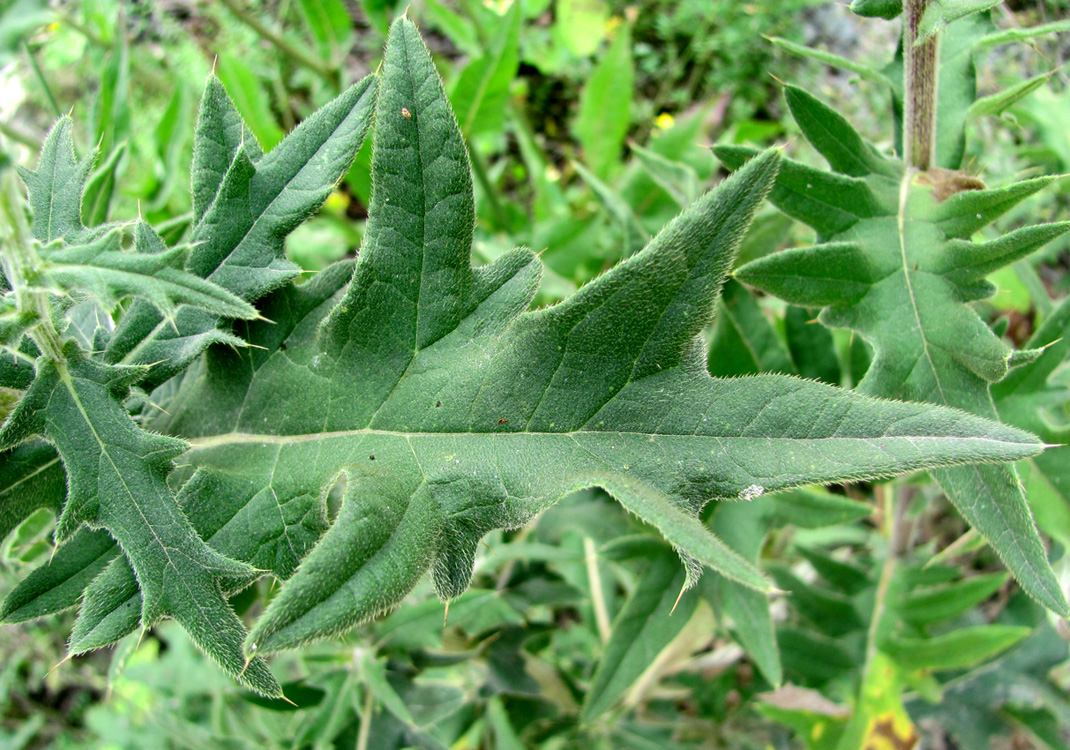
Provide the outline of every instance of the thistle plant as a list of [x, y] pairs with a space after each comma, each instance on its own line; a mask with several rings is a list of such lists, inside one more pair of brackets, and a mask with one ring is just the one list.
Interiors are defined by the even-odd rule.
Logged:
[[[55, 556], [11, 592], [0, 614], [9, 623], [80, 606], [70, 645], [72, 655], [102, 647], [169, 616], [237, 681], [266, 696], [282, 694], [263, 656], [341, 633], [397, 607], [426, 573], [447, 606], [468, 588], [479, 541], [491, 530], [520, 528], [571, 491], [598, 486], [663, 535], [679, 555], [661, 560], [651, 581], [680, 582], [667, 599], [684, 602], [705, 568], [760, 597], [774, 590], [771, 578], [702, 523], [710, 501], [774, 502], [763, 495], [807, 485], [877, 478], [926, 469], [969, 478], [1041, 452], [1041, 441], [965, 400], [934, 404], [930, 391], [867, 387], [864, 394], [786, 375], [711, 378], [702, 337], [750, 220], [768, 194], [777, 204], [803, 174], [840, 203], [814, 215], [842, 258], [864, 255], [860, 240], [839, 237], [864, 219], [895, 229], [916, 192], [902, 167], [840, 128], [831, 148], [852, 172], [834, 177], [787, 162], [778, 150], [725, 153], [740, 169], [695, 202], [636, 253], [555, 306], [530, 310], [542, 269], [537, 255], [521, 247], [473, 269], [473, 187], [466, 146], [427, 50], [412, 22], [400, 18], [391, 27], [382, 70], [338, 96], [265, 155], [216, 79], [208, 79], [195, 132], [190, 245], [170, 250], [148, 224], [83, 226], [80, 209], [91, 158], [74, 159], [69, 123], [62, 119], [46, 140], [37, 170], [23, 172], [34, 220], [27, 228], [16, 188], [7, 186], [5, 210], [15, 248], [5, 241], [5, 271], [11, 291], [2, 385], [22, 392], [0, 433], [1, 473], [25, 488], [0, 495], [5, 531], [42, 506], [57, 511]], [[347, 170], [373, 122], [373, 198], [360, 254], [301, 281], [283, 251], [283, 239], [324, 201]], [[957, 240], [1007, 201], [1008, 191], [985, 191], [932, 209]], [[266, 574], [282, 583], [249, 633], [227, 599]], [[1027, 546], [1020, 552], [1054, 609], [1065, 610], [1042, 555]], [[973, 357], [957, 376], [967, 385], [998, 370], [991, 357]], [[85, 304], [102, 324], [79, 335]], [[943, 292], [980, 289], [969, 274]], [[343, 494], [336, 518], [327, 513], [331, 492]], [[948, 299], [957, 320], [973, 313]]]

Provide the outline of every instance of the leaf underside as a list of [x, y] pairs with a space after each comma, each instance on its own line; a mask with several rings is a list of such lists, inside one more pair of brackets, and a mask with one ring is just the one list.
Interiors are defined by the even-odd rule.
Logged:
[[[710, 499], [734, 499], [807, 484], [869, 478], [962, 463], [1017, 460], [1043, 447], [1028, 433], [949, 408], [880, 400], [788, 376], [712, 378], [700, 332], [711, 322], [720, 291], [753, 213], [778, 178], [780, 152], [760, 153], [666, 227], [647, 247], [554, 307], [529, 311], [541, 274], [540, 260], [517, 248], [484, 268], [470, 266], [475, 209], [467, 151], [430, 58], [413, 24], [400, 18], [391, 29], [375, 112], [374, 191], [359, 260], [338, 264], [297, 286], [282, 253], [282, 238], [326, 197], [369, 127], [375, 83], [358, 84], [263, 156], [214, 78], [203, 99], [194, 172], [194, 246], [184, 268], [258, 308], [265, 320], [235, 321], [182, 306], [168, 322], [152, 307], [132, 305], [99, 361], [69, 346], [66, 363], [38, 362], [36, 379], [0, 435], [5, 446], [41, 434], [58, 448], [72, 485], [58, 524], [67, 579], [91, 580], [71, 645], [75, 652], [105, 645], [141, 624], [172, 615], [234, 675], [245, 663], [233, 640], [242, 627], [224, 599], [267, 570], [285, 582], [244, 643], [251, 661], [240, 679], [263, 693], [278, 692], [259, 655], [337, 633], [396, 606], [428, 570], [440, 598], [452, 600], [467, 588], [479, 539], [493, 529], [519, 527], [572, 490], [598, 485], [663, 533], [685, 560], [684, 585], [693, 585], [704, 565], [744, 587], [767, 592], [771, 585], [751, 561], [735, 553], [698, 520]], [[23, 587], [12, 618], [72, 606], [71, 585], [51, 598]], [[149, 387], [160, 406], [132, 421], [120, 403], [134, 383]], [[78, 530], [82, 523], [107, 529], [124, 553], [112, 558], [101, 538]], [[345, 490], [339, 515], [326, 531], [326, 497], [339, 484]], [[248, 342], [252, 347], [208, 347], [212, 341]], [[97, 577], [84, 574], [84, 565], [107, 566]]]
[[[768, 255], [736, 270], [739, 279], [797, 305], [821, 309], [820, 320], [827, 325], [855, 330], [874, 347], [874, 359], [858, 389], [870, 395], [951, 406], [986, 418], [999, 419], [989, 388], [1007, 375], [1012, 352], [968, 304], [995, 292], [984, 276], [1023, 257], [1070, 229], [1070, 222], [1027, 227], [995, 240], [974, 243], [970, 236], [1052, 181], [1044, 177], [993, 190], [951, 182], [944, 172], [916, 175], [888, 156], [874, 163], [875, 150], [840, 116], [802, 90], [788, 86], [788, 103], [804, 134], [840, 174], [788, 163], [771, 193], [771, 200], [787, 213], [817, 229], [822, 243]], [[1049, 564], [1013, 465], [979, 465], [933, 470], [933, 476], [965, 519], [987, 539], [1027, 592], [1051, 610], [1066, 615], [1070, 610]], [[742, 164], [754, 151], [743, 147], [717, 147], [717, 155], [732, 168]]]

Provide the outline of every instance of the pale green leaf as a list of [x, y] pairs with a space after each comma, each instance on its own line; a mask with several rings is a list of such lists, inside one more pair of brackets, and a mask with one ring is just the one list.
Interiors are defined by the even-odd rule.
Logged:
[[634, 77], [630, 25], [624, 24], [618, 31], [616, 38], [602, 56], [586, 82], [580, 96], [579, 110], [572, 128], [582, 148], [585, 165], [600, 179], [605, 180], [614, 172], [621, 159], [621, 152], [630, 123], [633, 85]]
[[662, 554], [649, 559], [646, 571], [613, 623], [610, 639], [606, 644], [585, 697], [581, 713], [581, 720], [589, 721], [596, 718], [612, 707], [684, 627], [694, 611], [697, 601], [694, 596], [683, 597], [677, 606], [676, 600], [684, 585], [684, 573], [674, 556]]

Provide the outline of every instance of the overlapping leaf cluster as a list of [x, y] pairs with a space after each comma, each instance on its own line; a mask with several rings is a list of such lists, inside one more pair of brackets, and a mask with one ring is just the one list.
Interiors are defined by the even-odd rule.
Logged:
[[[82, 603], [71, 651], [100, 647], [163, 616], [173, 617], [229, 672], [265, 695], [280, 691], [259, 655], [339, 632], [395, 607], [427, 571], [442, 599], [453, 600], [467, 588], [479, 539], [492, 529], [519, 527], [572, 490], [598, 485], [664, 534], [685, 561], [681, 584], [691, 586], [704, 565], [757, 592], [772, 588], [765, 576], [698, 521], [710, 499], [754, 499], [768, 491], [963, 463], [1014, 460], [1037, 453], [1042, 445], [1026, 432], [943, 407], [880, 400], [792, 377], [711, 378], [701, 339], [742, 236], [782, 165], [779, 151], [762, 152], [665, 228], [647, 247], [555, 307], [530, 311], [541, 265], [529, 250], [517, 249], [478, 269], [469, 263], [475, 215], [467, 151], [429, 55], [413, 25], [402, 18], [392, 27], [381, 78], [356, 84], [264, 155], [214, 78], [202, 99], [194, 164], [192, 250], [183, 257], [138, 224], [134, 250], [92, 245], [104, 234], [82, 228], [78, 205], [87, 168], [73, 161], [67, 127], [56, 128], [29, 180], [37, 241], [57, 243], [41, 255], [49, 285], [91, 292], [100, 303], [137, 295], [113, 331], [97, 330], [92, 347], [69, 336], [59, 356], [32, 358], [31, 343], [9, 342], [22, 358], [2, 384], [26, 390], [0, 434], [6, 453], [0, 472], [37, 490], [0, 494], [0, 516], [10, 527], [38, 506], [60, 507], [56, 556], [13, 591], [1, 610], [6, 621], [39, 616]], [[353, 158], [371, 122], [375, 90], [374, 190], [365, 240], [356, 262], [341, 262], [299, 285], [283, 252], [283, 238], [324, 200]], [[286, 581], [248, 637], [225, 598], [266, 572]], [[69, 479], [67, 499], [56, 497], [56, 459], [53, 444]], [[337, 488], [345, 494], [337, 517], [328, 525], [326, 497]], [[861, 155], [894, 187], [886, 161], [868, 150]], [[875, 219], [888, 203], [880, 191], [862, 209]], [[774, 190], [798, 172], [790, 162]], [[152, 394], [127, 400], [133, 386]], [[65, 270], [81, 263], [97, 275]], [[652, 580], [673, 579], [664, 565]]]
[[[991, 418], [999, 418], [989, 387], [1005, 378], [1012, 367], [1038, 358], [1040, 349], [1013, 352], [969, 305], [997, 291], [985, 276], [1025, 256], [1069, 230], [1070, 223], [1038, 224], [989, 241], [975, 242], [973, 236], [1020, 202], [1048, 185], [1054, 178], [1040, 177], [993, 190], [962, 173], [940, 168], [922, 174], [878, 153], [838, 114], [799, 88], [787, 86], [786, 95], [791, 112], [808, 139], [833, 167], [830, 173], [787, 160], [769, 197], [781, 210], [815, 228], [820, 243], [771, 255], [738, 268], [735, 277], [802, 307], [819, 308], [823, 324], [855, 330], [873, 346], [873, 361], [858, 389], [872, 395], [949, 405]], [[1048, 608], [1061, 614], [1068, 612], [1064, 596], [1050, 568], [1014, 469], [1008, 465], [934, 470], [934, 476], [967, 521], [991, 543], [1026, 590]], [[753, 153], [745, 147], [721, 146], [715, 152], [730, 166], [739, 166]]]

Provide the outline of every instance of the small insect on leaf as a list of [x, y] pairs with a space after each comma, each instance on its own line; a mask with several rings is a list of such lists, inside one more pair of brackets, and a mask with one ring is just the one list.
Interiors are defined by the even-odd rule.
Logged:
[[406, 108], [402, 107], [402, 115], [407, 119], [411, 119], [412, 116], [410, 111]]

